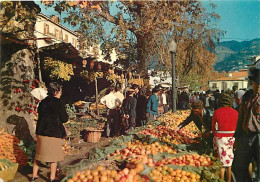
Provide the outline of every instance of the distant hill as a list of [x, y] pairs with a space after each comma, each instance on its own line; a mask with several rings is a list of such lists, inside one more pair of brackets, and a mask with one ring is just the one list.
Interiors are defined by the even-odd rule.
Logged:
[[236, 41], [230, 41], [220, 42], [218, 46], [216, 48], [215, 52], [217, 56], [216, 62], [214, 66], [215, 70], [220, 72], [224, 71], [228, 72], [229, 71], [233, 71], [245, 68], [247, 68], [246, 65], [251, 64], [252, 64], [252, 62], [246, 59], [249, 59], [255, 56], [260, 55], [260, 38], [259, 38], [248, 41], [244, 41], [240, 42]]

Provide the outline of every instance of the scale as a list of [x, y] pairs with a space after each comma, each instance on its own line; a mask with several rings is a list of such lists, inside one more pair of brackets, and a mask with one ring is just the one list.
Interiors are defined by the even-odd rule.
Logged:
[[89, 111], [90, 104], [93, 102], [88, 102], [82, 101], [82, 105], [78, 106], [76, 106], [78, 110], [79, 113], [75, 113], [78, 115], [85, 115], [85, 113]]

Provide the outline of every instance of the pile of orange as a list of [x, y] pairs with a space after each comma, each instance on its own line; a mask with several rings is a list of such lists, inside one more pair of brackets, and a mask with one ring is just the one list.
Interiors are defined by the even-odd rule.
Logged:
[[178, 169], [174, 169], [167, 166], [162, 166], [164, 167], [158, 167], [152, 170], [150, 174], [152, 180], [156, 182], [162, 182], [167, 181], [165, 182], [171, 181], [186, 182], [184, 181], [196, 182], [200, 181], [200, 175], [190, 172]]

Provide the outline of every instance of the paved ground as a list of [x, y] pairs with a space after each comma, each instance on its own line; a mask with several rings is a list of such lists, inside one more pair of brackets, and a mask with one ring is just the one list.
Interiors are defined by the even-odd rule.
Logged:
[[[62, 168], [66, 167], [66, 166], [75, 164], [82, 160], [83, 159], [87, 158], [89, 152], [92, 148], [105, 146], [109, 145], [112, 138], [105, 138], [101, 137], [100, 141], [97, 143], [92, 143], [84, 142], [84, 141], [80, 143], [72, 143], [72, 146], [78, 148], [79, 150], [79, 152], [75, 154], [71, 155], [65, 157], [65, 160], [60, 163], [61, 167]], [[15, 179], [10, 182], [29, 182], [32, 176], [32, 167], [26, 167], [21, 170], [18, 171], [15, 176]], [[39, 174], [40, 178], [34, 181], [37, 182], [43, 182], [48, 181], [49, 171], [48, 166], [44, 165], [43, 164], [40, 168]]]

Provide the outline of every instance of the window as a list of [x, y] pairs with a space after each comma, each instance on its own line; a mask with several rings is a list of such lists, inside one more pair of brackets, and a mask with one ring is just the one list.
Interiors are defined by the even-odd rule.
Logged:
[[65, 34], [65, 43], [68, 43], [68, 36], [69, 35]]
[[212, 83], [212, 89], [218, 88], [217, 87], [217, 83]]
[[74, 47], [77, 48], [77, 40], [75, 38]]
[[233, 86], [239, 87], [238, 86], [238, 82], [234, 82]]
[[60, 30], [59, 33], [59, 40], [62, 40], [63, 39], [62, 34], [62, 30]]
[[44, 24], [44, 34], [49, 34], [49, 25], [45, 23]]
[[58, 40], [59, 38], [59, 32], [56, 28], [54, 31], [55, 38]]
[[72, 44], [76, 49], [77, 45], [77, 40], [74, 38], [72, 38]]

